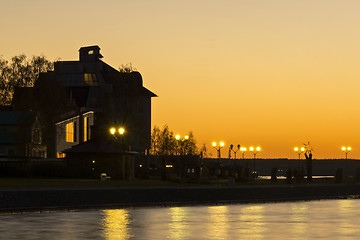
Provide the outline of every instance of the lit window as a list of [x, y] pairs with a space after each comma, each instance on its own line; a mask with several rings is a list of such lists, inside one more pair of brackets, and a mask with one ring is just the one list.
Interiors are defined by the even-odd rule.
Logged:
[[96, 74], [92, 73], [84, 73], [83, 80], [85, 85], [92, 86], [98, 86], [98, 82], [97, 79]]
[[84, 132], [84, 142], [88, 140], [88, 117], [84, 117], [84, 130], [83, 128]]
[[66, 154], [65, 153], [57, 152], [57, 158], [65, 158], [66, 156]]
[[71, 122], [66, 124], [66, 142], [76, 142], [76, 124], [75, 122]]
[[172, 168], [174, 166], [172, 165], [166, 165], [166, 168]]

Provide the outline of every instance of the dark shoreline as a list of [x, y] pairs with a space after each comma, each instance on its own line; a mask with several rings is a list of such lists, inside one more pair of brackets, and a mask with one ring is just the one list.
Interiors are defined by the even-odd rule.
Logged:
[[358, 198], [360, 195], [360, 185], [356, 184], [308, 184], [304, 185], [279, 185], [273, 186], [269, 185], [247, 186], [205, 186], [183, 187], [132, 187], [110, 188], [79, 188], [73, 189], [69, 188], [57, 189], [4, 189], [0, 190], [0, 213], [38, 212], [62, 210], [93, 209], [107, 209], [135, 207], [150, 207], [159, 206], [163, 207], [176, 206], [209, 205], [239, 204], [244, 203], [282, 202], [287, 201], [302, 201], [328, 199]]

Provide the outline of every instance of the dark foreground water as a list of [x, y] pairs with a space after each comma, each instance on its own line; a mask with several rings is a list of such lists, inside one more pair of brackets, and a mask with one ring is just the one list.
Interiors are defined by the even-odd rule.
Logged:
[[360, 200], [348, 200], [330, 200], [302, 202], [254, 204], [219, 206], [178, 207], [166, 208], [144, 208], [71, 212], [64, 212], [16, 215], [0, 215], [0, 239], [176, 239], [292, 239], [360, 239]]

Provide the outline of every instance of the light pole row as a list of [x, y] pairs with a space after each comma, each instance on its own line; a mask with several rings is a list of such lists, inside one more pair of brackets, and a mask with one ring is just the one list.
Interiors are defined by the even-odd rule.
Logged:
[[[299, 160], [301, 159], [301, 154], [305, 154], [307, 150], [305, 147], [300, 147], [302, 148], [296, 147], [294, 147], [294, 151], [298, 154]], [[345, 159], [347, 159], [347, 157], [348, 153], [353, 149], [349, 146], [342, 146], [341, 149], [345, 154]]]
[[[242, 154], [242, 158], [244, 159], [244, 155], [247, 150], [247, 148], [245, 147], [241, 147], [240, 143], [239, 145], [238, 143], [237, 148], [235, 151], [233, 143], [229, 147], [229, 158], [231, 158], [231, 152], [234, 152], [234, 157], [236, 160], [236, 154], [239, 150]], [[221, 147], [222, 149], [225, 145], [225, 144], [222, 140], [219, 144], [216, 142], [212, 142], [212, 146], [217, 150], [217, 157], [220, 158], [221, 158]], [[249, 147], [250, 152], [252, 152], [254, 156], [254, 160], [256, 158], [256, 154], [261, 151], [261, 147], [257, 146], [258, 147], [251, 147], [253, 146]]]

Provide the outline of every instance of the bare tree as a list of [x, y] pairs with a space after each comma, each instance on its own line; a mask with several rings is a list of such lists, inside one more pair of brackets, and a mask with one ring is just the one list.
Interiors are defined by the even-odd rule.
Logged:
[[39, 77], [39, 73], [48, 71], [53, 70], [54, 65], [52, 61], [47, 60], [45, 56], [33, 56], [29, 61], [25, 55], [19, 55], [13, 57], [10, 62], [4, 59], [0, 59], [0, 105], [10, 105], [13, 97], [14, 89], [17, 87], [33, 87], [35, 80]]
[[151, 153], [154, 155], [170, 155], [177, 154], [192, 155], [197, 154], [198, 150], [197, 151], [196, 141], [192, 132], [189, 132], [187, 139], [180, 140], [176, 140], [173, 132], [169, 128], [167, 124], [161, 129], [155, 126], [152, 132], [151, 141]]
[[129, 64], [124, 64], [126, 65], [122, 64], [119, 68], [119, 72], [124, 73], [130, 73], [137, 70], [136, 69], [136, 68], [133, 67], [132, 63], [127, 63]]

